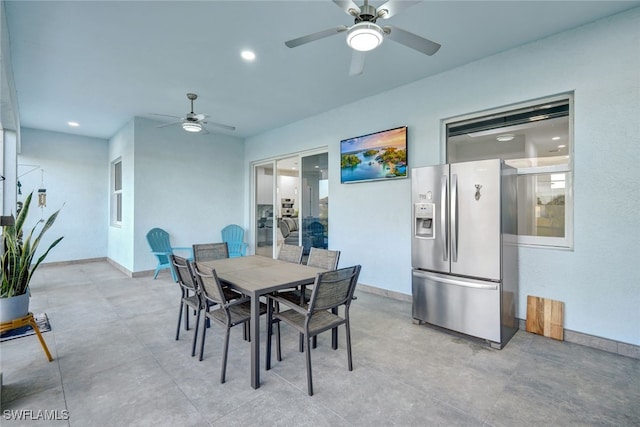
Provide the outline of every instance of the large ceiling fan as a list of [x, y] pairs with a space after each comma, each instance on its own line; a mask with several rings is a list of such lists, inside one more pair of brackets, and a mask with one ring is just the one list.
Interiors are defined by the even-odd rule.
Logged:
[[333, 0], [334, 3], [348, 14], [354, 17], [354, 25], [348, 27], [343, 25], [314, 33], [284, 42], [287, 47], [292, 48], [339, 33], [346, 32], [346, 42], [353, 50], [349, 75], [358, 75], [362, 73], [364, 68], [365, 52], [372, 50], [379, 46], [385, 37], [391, 40], [416, 50], [427, 55], [434, 55], [442, 45], [397, 27], [389, 26], [381, 27], [375, 22], [379, 19], [388, 19], [400, 11], [422, 1], [389, 0], [377, 8], [369, 4], [368, 0], [364, 0], [363, 6], [358, 6], [351, 0]]
[[154, 114], [154, 115], [174, 118], [180, 120], [158, 126], [156, 127], [160, 128], [173, 125], [180, 123], [184, 131], [197, 133], [198, 132], [209, 133], [203, 125], [205, 124], [232, 131], [237, 129], [233, 126], [213, 122], [205, 121], [209, 116], [205, 114], [198, 114], [194, 113], [193, 102], [198, 96], [194, 93], [187, 93], [186, 95], [191, 104], [191, 111], [183, 117], [161, 114]]

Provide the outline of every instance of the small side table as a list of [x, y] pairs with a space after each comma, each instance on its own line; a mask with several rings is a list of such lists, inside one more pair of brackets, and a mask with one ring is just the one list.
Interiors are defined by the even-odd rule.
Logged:
[[52, 361], [53, 359], [43, 338], [40, 331], [38, 326], [34, 318], [33, 313], [30, 312], [27, 316], [6, 322], [0, 323], [0, 333], [11, 330], [26, 326], [31, 326], [35, 332], [46, 355], [49, 361]]

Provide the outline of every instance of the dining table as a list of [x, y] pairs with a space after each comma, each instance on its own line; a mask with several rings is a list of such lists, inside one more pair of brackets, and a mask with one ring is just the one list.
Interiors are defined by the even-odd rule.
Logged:
[[326, 271], [325, 269], [298, 264], [257, 255], [239, 257], [214, 260], [200, 261], [196, 264], [215, 269], [217, 276], [223, 284], [246, 295], [251, 298], [251, 321], [250, 325], [251, 345], [251, 386], [255, 389], [260, 388], [260, 298], [276, 291], [306, 285], [313, 284], [318, 273]]

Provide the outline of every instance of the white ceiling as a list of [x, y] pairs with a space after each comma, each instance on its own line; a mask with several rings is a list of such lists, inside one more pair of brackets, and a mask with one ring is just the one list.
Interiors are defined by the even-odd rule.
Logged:
[[[343, 33], [292, 49], [285, 47], [284, 41], [328, 28], [352, 24], [354, 20], [330, 1], [226, 1], [5, 1], [21, 126], [105, 138], [109, 138], [134, 116], [154, 117], [149, 113], [183, 116], [190, 110], [186, 92], [198, 93], [194, 112], [210, 114], [212, 121], [237, 126], [233, 132], [210, 127], [209, 131], [244, 137], [254, 135], [322, 112], [584, 24], [640, 5], [640, 1], [428, 1], [415, 5], [380, 23], [397, 26], [442, 44], [442, 49], [430, 57], [389, 40], [367, 55], [364, 74], [353, 78], [348, 75], [351, 54]], [[254, 63], [246, 63], [240, 57], [241, 49], [252, 49], [258, 56]], [[79, 128], [68, 128], [67, 121], [79, 121]], [[378, 7], [382, 1], [371, 1]]]

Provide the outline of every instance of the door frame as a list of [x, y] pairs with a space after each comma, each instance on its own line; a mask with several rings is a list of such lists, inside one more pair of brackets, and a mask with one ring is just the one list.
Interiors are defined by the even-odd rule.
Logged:
[[[276, 204], [278, 200], [277, 171], [277, 161], [297, 157], [299, 164], [302, 165], [302, 158], [325, 153], [329, 156], [329, 146], [324, 146], [313, 149], [283, 154], [263, 159], [250, 162], [250, 227], [249, 234], [251, 238], [250, 248], [255, 252], [257, 241], [257, 231], [255, 227], [257, 211], [257, 207], [256, 168], [261, 167], [271, 164], [274, 171], [272, 184], [273, 186], [272, 203], [274, 210], [272, 229], [272, 255], [275, 259], [277, 255], [277, 227]], [[298, 179], [298, 188], [301, 188], [301, 170]], [[299, 211], [302, 216], [303, 210], [301, 205]]]

